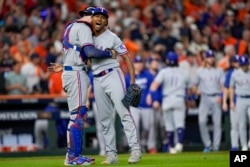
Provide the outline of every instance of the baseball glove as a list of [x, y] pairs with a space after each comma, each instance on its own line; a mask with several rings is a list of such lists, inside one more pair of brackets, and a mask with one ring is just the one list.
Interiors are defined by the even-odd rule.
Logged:
[[125, 95], [122, 100], [123, 105], [124, 105], [128, 110], [129, 106], [138, 107], [139, 103], [140, 103], [141, 93], [142, 92], [140, 87], [136, 84], [131, 84], [128, 88], [125, 94]]

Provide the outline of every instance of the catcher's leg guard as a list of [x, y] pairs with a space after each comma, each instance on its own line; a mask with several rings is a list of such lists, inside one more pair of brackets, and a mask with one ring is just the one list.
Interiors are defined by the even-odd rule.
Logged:
[[167, 135], [169, 142], [169, 146], [173, 148], [174, 148], [175, 144], [174, 143], [174, 132], [173, 131], [169, 131], [168, 130]]
[[84, 107], [82, 107], [77, 111], [71, 113], [70, 117], [70, 121], [68, 125], [68, 151], [67, 151], [69, 158], [78, 157], [79, 157], [82, 151], [82, 138], [84, 125], [84, 121], [83, 119], [84, 117], [87, 113], [87, 109], [84, 105]]
[[185, 135], [184, 131], [185, 132], [184, 128], [177, 128], [178, 144], [179, 143], [183, 144], [184, 140], [184, 133]]

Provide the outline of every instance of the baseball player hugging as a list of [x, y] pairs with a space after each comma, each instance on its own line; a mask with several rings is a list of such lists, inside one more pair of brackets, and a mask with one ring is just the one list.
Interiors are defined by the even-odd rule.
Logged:
[[[183, 150], [183, 145], [185, 125], [186, 108], [185, 101], [186, 92], [190, 92], [191, 84], [189, 79], [189, 75], [181, 69], [178, 65], [178, 55], [174, 52], [170, 52], [165, 56], [167, 67], [162, 69], [159, 71], [150, 87], [150, 95], [152, 99], [154, 99], [155, 93], [160, 86], [162, 87], [162, 94], [163, 98], [162, 103], [162, 107], [163, 117], [165, 125], [165, 129], [167, 133], [169, 149], [169, 154], [175, 154]], [[175, 134], [177, 134], [177, 143], [175, 143]]]
[[[250, 74], [249, 63], [249, 59], [247, 55], [244, 55], [239, 57], [239, 64], [240, 68], [234, 71], [231, 76], [229, 92], [230, 94], [230, 105], [232, 111], [236, 112], [238, 120], [239, 132], [240, 143], [242, 147], [241, 149], [242, 151], [246, 151], [248, 150], [247, 141], [247, 126], [250, 121]], [[236, 103], [235, 105], [234, 98], [234, 92], [236, 95]]]
[[93, 44], [92, 32], [90, 26], [91, 17], [92, 13], [92, 9], [87, 9], [79, 12], [81, 18], [74, 21], [66, 25], [64, 32], [63, 39], [63, 69], [62, 78], [63, 88], [67, 94], [67, 98], [68, 106], [70, 114], [70, 120], [68, 124], [67, 136], [67, 140], [68, 148], [64, 164], [67, 165], [87, 165], [95, 163], [94, 159], [88, 158], [81, 155], [82, 149], [82, 138], [84, 123], [87, 117], [87, 109], [86, 105], [87, 97], [87, 92], [90, 82], [89, 78], [86, 72], [87, 70], [87, 58], [93, 57], [98, 58], [112, 58], [113, 55], [111, 51], [105, 51], [95, 48]]
[[[200, 95], [201, 98], [198, 111], [198, 119], [201, 138], [204, 145], [203, 152], [211, 152], [211, 146], [214, 151], [218, 151], [219, 149], [221, 138], [221, 133], [222, 111], [221, 109], [222, 93], [224, 82], [224, 72], [219, 68], [215, 67], [214, 53], [211, 49], [205, 52], [205, 62], [204, 67], [200, 67], [197, 71], [194, 81], [194, 85], [193, 89], [196, 94]], [[213, 140], [210, 139], [208, 125], [207, 126], [208, 116], [211, 114], [213, 126]]]
[[[141, 151], [140, 145], [137, 138], [136, 128], [131, 116], [129, 110], [123, 105], [122, 100], [126, 92], [125, 79], [124, 75], [120, 67], [120, 64], [117, 59], [100, 59], [92, 58], [91, 63], [94, 79], [93, 81], [94, 91], [98, 114], [100, 115], [100, 118], [103, 129], [103, 134], [105, 142], [106, 160], [102, 161], [102, 164], [113, 164], [118, 163], [117, 151], [116, 146], [116, 140], [114, 124], [114, 113], [117, 112], [121, 119], [122, 124], [131, 150], [131, 155], [128, 160], [128, 163], [137, 163], [141, 158]], [[95, 30], [94, 37], [93, 39], [96, 47], [100, 49], [110, 48], [115, 50], [120, 58], [124, 59], [128, 66], [128, 70], [131, 77], [130, 83], [133, 84], [134, 82], [134, 67], [131, 59], [126, 48], [118, 36], [106, 28], [108, 24], [108, 11], [101, 7], [97, 7], [94, 11], [92, 19], [93, 26]]]

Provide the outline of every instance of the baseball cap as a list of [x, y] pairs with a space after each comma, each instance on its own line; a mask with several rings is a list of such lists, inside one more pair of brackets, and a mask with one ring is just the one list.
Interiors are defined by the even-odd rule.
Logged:
[[207, 50], [205, 53], [206, 58], [213, 57], [214, 57], [214, 52], [211, 50]]
[[100, 14], [106, 17], [107, 19], [109, 17], [108, 12], [105, 8], [101, 7], [96, 7], [94, 10], [93, 15]]
[[247, 55], [243, 55], [239, 57], [239, 65], [241, 66], [245, 65], [249, 65], [249, 59]]
[[161, 59], [151, 56], [146, 60], [150, 63], [155, 60], [156, 61], [161, 61], [159, 60]]
[[143, 62], [144, 61], [142, 57], [140, 55], [136, 55], [133, 60], [134, 63]]
[[79, 14], [81, 17], [85, 16], [89, 16], [93, 14], [94, 12], [95, 7], [87, 7], [86, 9], [79, 11]]
[[230, 62], [239, 62], [239, 57], [241, 56], [238, 55], [234, 55], [236, 56], [232, 56], [230, 59]]
[[178, 61], [178, 55], [174, 52], [168, 52], [165, 57], [169, 62], [171, 64], [176, 64]]

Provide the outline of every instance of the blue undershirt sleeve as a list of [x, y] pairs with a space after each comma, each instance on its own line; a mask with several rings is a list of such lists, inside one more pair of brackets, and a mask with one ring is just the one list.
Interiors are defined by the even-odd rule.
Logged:
[[98, 49], [92, 45], [87, 45], [83, 47], [82, 50], [88, 58], [111, 58], [112, 56], [112, 52], [107, 50], [103, 50], [105, 51]]

